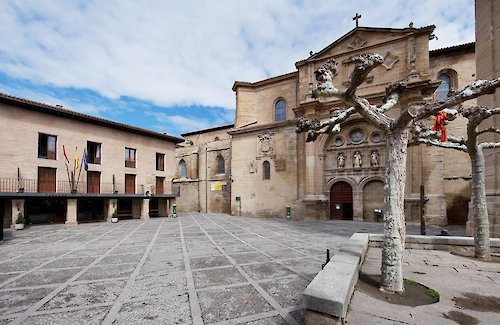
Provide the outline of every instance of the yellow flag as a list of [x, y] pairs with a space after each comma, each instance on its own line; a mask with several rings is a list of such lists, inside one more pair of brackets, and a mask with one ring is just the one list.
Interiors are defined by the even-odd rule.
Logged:
[[79, 162], [77, 147], [75, 149], [75, 169], [78, 169], [78, 160]]

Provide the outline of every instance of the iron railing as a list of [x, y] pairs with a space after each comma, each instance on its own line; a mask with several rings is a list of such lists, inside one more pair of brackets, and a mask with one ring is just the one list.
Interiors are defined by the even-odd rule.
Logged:
[[[125, 183], [109, 183], [101, 182], [98, 187], [95, 185], [88, 187], [86, 182], [78, 182], [78, 186], [75, 186], [76, 192], [72, 186], [70, 181], [57, 181], [56, 184], [52, 183], [45, 183], [35, 179], [0, 178], [0, 192], [5, 193], [13, 193], [18, 192], [35, 193], [39, 192], [42, 193], [52, 192], [59, 193], [90, 193], [113, 194], [125, 194]], [[135, 194], [147, 194], [148, 191], [150, 195], [171, 194], [176, 193], [175, 189], [167, 183], [163, 187], [163, 191], [157, 189], [156, 185], [148, 185], [140, 184], [136, 186]], [[55, 184], [55, 192], [53, 189]]]

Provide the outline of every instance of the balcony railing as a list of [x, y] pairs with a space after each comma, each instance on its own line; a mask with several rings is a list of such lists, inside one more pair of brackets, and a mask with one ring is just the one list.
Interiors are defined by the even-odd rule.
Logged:
[[[96, 193], [105, 194], [125, 194], [125, 183], [107, 183], [101, 182], [98, 186], [94, 184], [92, 186], [88, 187], [86, 182], [79, 182], [76, 191], [72, 191], [72, 187], [70, 181], [56, 181], [55, 193], [69, 193], [92, 194]], [[40, 182], [36, 179], [0, 178], [0, 193], [13, 193], [17, 192], [36, 193], [53, 193], [55, 191], [49, 190], [43, 190], [54, 188], [54, 183], [48, 183]], [[155, 184], [147, 185], [140, 184], [136, 186], [135, 194], [146, 194], [147, 191], [150, 195], [155, 195], [157, 191]], [[176, 193], [169, 184], [163, 187], [163, 194], [169, 194]]]

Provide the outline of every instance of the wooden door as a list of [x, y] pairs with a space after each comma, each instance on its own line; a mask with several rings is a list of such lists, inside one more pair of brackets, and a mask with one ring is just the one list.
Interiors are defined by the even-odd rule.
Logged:
[[353, 220], [353, 204], [352, 187], [348, 183], [344, 182], [338, 182], [333, 184], [330, 191], [330, 219], [347, 220]]
[[55, 168], [38, 167], [38, 192], [56, 192], [56, 168]]
[[97, 171], [87, 171], [87, 193], [100, 193], [100, 179], [101, 173]]
[[156, 193], [157, 195], [161, 195], [164, 194], [164, 183], [165, 177], [156, 177]]
[[136, 187], [135, 183], [136, 175], [132, 174], [126, 174], [125, 177], [125, 193], [128, 194], [135, 194], [135, 189]]

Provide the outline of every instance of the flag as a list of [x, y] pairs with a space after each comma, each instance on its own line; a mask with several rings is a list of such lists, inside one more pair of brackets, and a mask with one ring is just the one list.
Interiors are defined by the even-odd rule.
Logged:
[[75, 147], [75, 169], [78, 169], [79, 165], [78, 162], [79, 158], [78, 160], [78, 154], [77, 147]]
[[65, 148], [64, 144], [63, 146], [63, 152], [66, 162], [69, 164], [70, 161], [69, 161]]
[[85, 171], [88, 171], [88, 166], [87, 153], [86, 149], [84, 149], [83, 158], [83, 162]]

